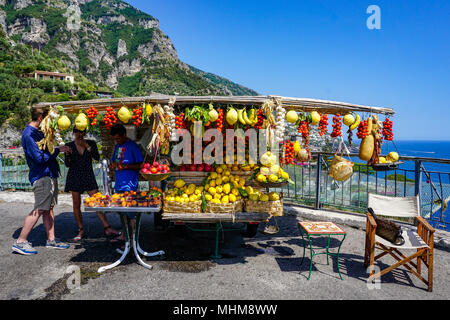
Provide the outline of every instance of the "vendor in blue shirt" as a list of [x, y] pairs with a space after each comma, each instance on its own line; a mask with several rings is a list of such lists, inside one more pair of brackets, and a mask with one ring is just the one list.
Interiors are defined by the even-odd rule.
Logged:
[[[127, 191], [136, 191], [138, 188], [138, 181], [139, 171], [141, 168], [144, 159], [139, 147], [138, 144], [128, 138], [126, 132], [126, 128], [120, 124], [116, 124], [111, 129], [110, 133], [116, 143], [112, 158], [111, 159], [110, 169], [115, 171], [115, 180], [114, 189], [116, 193], [121, 193]], [[122, 233], [120, 236], [110, 242], [122, 241], [124, 240], [124, 236]], [[132, 213], [127, 215], [132, 219], [136, 216]], [[134, 231], [134, 219], [132, 222], [132, 228]]]
[[115, 169], [115, 187], [114, 185], [115, 192], [136, 191], [138, 188], [138, 176], [144, 159], [139, 147], [138, 144], [131, 140], [127, 137], [126, 130], [124, 126], [120, 124], [116, 124], [111, 129], [111, 135], [116, 143], [111, 162], [110, 169]]

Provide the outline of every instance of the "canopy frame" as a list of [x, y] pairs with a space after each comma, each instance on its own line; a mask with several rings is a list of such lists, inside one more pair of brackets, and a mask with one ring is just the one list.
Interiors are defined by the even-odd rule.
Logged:
[[179, 96], [155, 94], [148, 96], [113, 98], [76, 101], [50, 102], [44, 102], [34, 105], [33, 107], [39, 107], [62, 106], [67, 113], [77, 113], [81, 110], [85, 110], [93, 106], [99, 111], [104, 111], [107, 107], [120, 108], [121, 106], [136, 107], [143, 103], [160, 104], [168, 104], [170, 99], [176, 98], [175, 105], [203, 104], [214, 103], [262, 106], [267, 100], [273, 99], [277, 99], [286, 110], [293, 110], [306, 112], [317, 111], [323, 113], [332, 114], [336, 113], [345, 114], [352, 112], [364, 112], [374, 114], [383, 114], [387, 116], [391, 116], [395, 114], [394, 110], [391, 108], [368, 106], [342, 102], [305, 98], [296, 98], [273, 95], [247, 96]]

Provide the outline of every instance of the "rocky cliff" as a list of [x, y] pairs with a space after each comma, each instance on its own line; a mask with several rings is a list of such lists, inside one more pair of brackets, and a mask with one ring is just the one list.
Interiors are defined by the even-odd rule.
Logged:
[[228, 80], [189, 66], [179, 60], [177, 52], [169, 37], [160, 30], [158, 20], [122, 1], [114, 0], [0, 0], [0, 25], [5, 31], [8, 37], [14, 41], [28, 44], [62, 60], [73, 70], [81, 73], [99, 86], [106, 86], [125, 95], [140, 95], [155, 92], [170, 94], [183, 94], [256, 95], [255, 91], [236, 84]]

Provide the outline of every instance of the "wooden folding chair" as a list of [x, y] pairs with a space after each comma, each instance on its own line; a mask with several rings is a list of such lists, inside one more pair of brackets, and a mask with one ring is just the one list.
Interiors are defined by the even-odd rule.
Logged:
[[[428, 291], [432, 293], [433, 277], [433, 243], [435, 229], [420, 215], [419, 197], [391, 197], [372, 194], [369, 193], [368, 203], [368, 207], [374, 210], [375, 216], [392, 217], [415, 218], [417, 222], [417, 232], [410, 230], [406, 230], [402, 228], [402, 235], [405, 240], [404, 245], [398, 246], [376, 235], [376, 231], [377, 225], [373, 216], [368, 211], [367, 214], [364, 266], [369, 268], [369, 280], [373, 280], [401, 266], [404, 266], [428, 286]], [[397, 262], [375, 274], [374, 267], [374, 261], [388, 254], [398, 261]], [[421, 274], [421, 266], [422, 262], [428, 269], [428, 277], [424, 278]], [[404, 254], [399, 250], [413, 250], [413, 254], [409, 255]], [[375, 257], [375, 249], [383, 251]], [[417, 259], [416, 263], [412, 260]]]

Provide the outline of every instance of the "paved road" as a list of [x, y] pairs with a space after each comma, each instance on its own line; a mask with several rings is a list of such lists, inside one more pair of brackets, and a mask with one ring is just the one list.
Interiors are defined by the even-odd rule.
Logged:
[[[0, 203], [0, 214], [2, 221], [0, 232], [0, 299], [207, 299], [421, 299], [450, 299], [450, 251], [435, 249], [434, 292], [428, 293], [424, 284], [407, 272], [398, 270], [383, 277], [379, 289], [369, 290], [366, 281], [367, 275], [363, 266], [364, 231], [343, 225], [348, 234], [341, 250], [341, 271], [345, 280], [339, 280], [335, 258], [327, 265], [325, 256], [316, 256], [311, 280], [307, 280], [309, 264], [308, 258], [300, 265], [303, 252], [301, 238], [296, 227], [297, 216], [286, 216], [278, 220], [281, 230], [276, 236], [267, 236], [259, 233], [253, 238], [246, 238], [238, 231], [225, 233], [225, 241], [221, 245], [222, 260], [209, 260], [214, 241], [213, 234], [194, 232], [182, 228], [165, 231], [154, 231], [153, 216], [145, 216], [143, 220], [142, 245], [145, 251], [166, 250], [166, 256], [159, 258], [148, 258], [149, 263], [154, 266], [153, 270], [147, 270], [137, 264], [133, 256], [126, 259], [124, 264], [100, 275], [96, 273], [98, 267], [115, 261], [119, 256], [103, 235], [103, 228], [94, 214], [85, 214], [85, 225], [88, 229], [89, 237], [80, 244], [72, 244], [70, 249], [57, 251], [45, 248], [45, 233], [41, 220], [33, 231], [29, 239], [40, 252], [34, 256], [23, 256], [11, 253], [11, 244], [20, 232], [24, 218], [32, 206], [21, 203]], [[70, 206], [57, 206], [56, 211], [56, 233], [60, 238], [69, 239], [75, 235], [76, 229]], [[67, 281], [70, 274], [64, 274], [70, 265], [80, 266], [82, 278], [80, 289], [68, 290]], [[117, 228], [121, 227], [117, 215], [110, 215], [110, 223]], [[317, 245], [325, 245], [320, 239]], [[336, 246], [338, 241], [331, 241]]]

